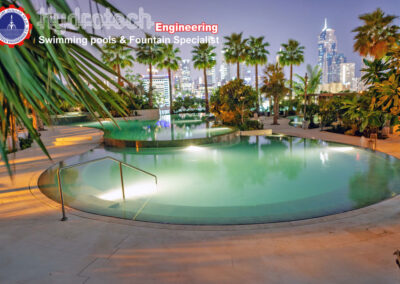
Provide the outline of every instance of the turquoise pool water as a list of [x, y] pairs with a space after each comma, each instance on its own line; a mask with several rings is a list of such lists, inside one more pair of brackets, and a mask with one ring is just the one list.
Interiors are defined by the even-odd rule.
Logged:
[[[206, 146], [192, 146], [180, 148], [157, 148], [131, 149], [99, 148], [82, 155], [70, 158], [64, 162], [63, 166], [79, 163], [107, 156], [111, 156], [156, 175], [159, 182], [156, 187], [153, 177], [124, 166], [123, 171], [126, 200], [122, 199], [121, 182], [118, 163], [109, 160], [101, 161], [62, 171], [62, 181], [66, 204], [74, 208], [98, 214], [142, 221], [178, 224], [200, 224], [209, 225], [262, 223], [299, 220], [333, 214], [363, 207], [391, 197], [400, 192], [400, 161], [390, 156], [361, 149], [346, 145], [286, 136], [271, 136], [269, 137], [241, 137], [240, 142], [233, 144], [213, 144]], [[55, 200], [59, 199], [54, 166], [41, 176], [39, 186], [44, 193]]]
[[191, 115], [167, 115], [161, 116], [159, 120], [139, 120], [117, 121], [119, 128], [113, 122], [103, 122], [104, 129], [100, 123], [96, 122], [81, 124], [84, 126], [92, 127], [102, 129], [104, 130], [104, 137], [118, 140], [133, 141], [164, 141], [181, 140], [205, 138], [233, 132], [233, 129], [226, 127], [215, 127], [213, 122], [206, 121], [205, 116], [203, 115], [189, 114]]

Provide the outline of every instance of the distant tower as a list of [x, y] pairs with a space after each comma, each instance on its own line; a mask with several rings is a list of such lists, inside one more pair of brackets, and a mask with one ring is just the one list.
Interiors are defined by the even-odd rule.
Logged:
[[11, 15], [11, 19], [10, 22], [7, 27], [8, 30], [12, 30], [16, 29], [16, 26], [13, 22], [13, 15]]
[[192, 92], [192, 87], [191, 68], [191, 63], [189, 59], [183, 59], [180, 64], [181, 76], [180, 81], [181, 90], [184, 92]]
[[219, 80], [220, 79], [221, 84], [225, 84], [227, 82], [231, 79], [230, 68], [229, 64], [226, 63], [224, 55], [224, 50], [222, 50], [221, 55], [221, 60], [222, 62], [219, 69], [220, 76]]
[[321, 83], [323, 84], [340, 81], [340, 64], [346, 62], [346, 59], [343, 54], [337, 52], [337, 41], [334, 29], [329, 28], [326, 17], [324, 21], [324, 26], [319, 36], [318, 41], [318, 65], [322, 71], [322, 76]]

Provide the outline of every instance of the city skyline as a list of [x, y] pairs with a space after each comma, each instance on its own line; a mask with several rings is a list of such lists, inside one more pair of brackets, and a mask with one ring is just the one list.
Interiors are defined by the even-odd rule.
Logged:
[[[362, 86], [360, 76], [356, 76], [356, 62], [348, 62], [346, 55], [340, 52], [338, 48], [338, 41], [335, 34], [335, 30], [329, 26], [325, 17], [323, 27], [318, 37], [317, 46], [318, 44], [318, 65], [322, 72], [320, 91], [339, 92], [343, 90], [358, 91], [362, 90]], [[193, 64], [190, 59], [183, 59], [178, 70], [173, 76], [174, 86], [178, 90], [178, 94], [184, 93], [190, 90], [194, 95], [198, 95], [202, 85], [202, 76], [193, 76], [194, 72]], [[236, 77], [234, 70], [232, 70], [233, 65], [226, 64], [224, 58], [224, 52], [222, 48], [217, 51], [218, 64], [207, 71], [208, 83], [211, 89], [222, 85], [228, 81]], [[255, 75], [252, 68], [245, 63], [241, 63], [240, 73], [246, 84], [252, 86], [254, 83]], [[259, 74], [259, 84], [262, 80], [262, 74]], [[274, 61], [278, 61], [278, 55]], [[187, 82], [185, 88], [183, 82]]]
[[[358, 1], [351, 0], [347, 1], [341, 0], [333, 2], [316, 0], [290, 1], [257, 1], [251, 0], [246, 2], [235, 0], [231, 1], [229, 5], [219, 2], [204, 1], [200, 6], [197, 2], [176, 0], [165, 2], [146, 1], [142, 0], [135, 1], [135, 6], [112, 0], [112, 2], [123, 11], [137, 10], [140, 6], [151, 15], [154, 21], [161, 21], [167, 23], [181, 22], [191, 24], [204, 22], [218, 24], [220, 40], [233, 32], [243, 32], [244, 36], [265, 36], [265, 40], [270, 43], [268, 60], [271, 62], [275, 61], [275, 56], [281, 44], [292, 38], [298, 40], [305, 48], [305, 61], [303, 65], [295, 68], [295, 73], [304, 74], [307, 64], [316, 65], [318, 61], [318, 49], [315, 43], [324, 25], [324, 19], [328, 18], [328, 25], [336, 31], [336, 37], [339, 42], [338, 49], [347, 56], [348, 61], [356, 63], [356, 76], [359, 76], [359, 71], [361, 64], [361, 57], [353, 51], [354, 35], [351, 31], [361, 23], [357, 17], [362, 14], [373, 11], [379, 6], [388, 14], [395, 14], [400, 8], [400, 2], [396, 0], [379, 1], [379, 5], [372, 0]], [[181, 46], [181, 57], [191, 59], [191, 46]], [[196, 33], [181, 33], [185, 36], [191, 36]], [[394, 21], [399, 24], [399, 18]]]
[[[318, 0], [309, 0], [263, 1], [249, 0], [245, 2], [238, 0], [233, 0], [227, 5], [221, 1], [203, 1], [200, 6], [198, 2], [178, 0], [164, 1], [153, 1], [139, 0], [134, 3], [111, 0], [113, 4], [122, 11], [126, 13], [136, 13], [140, 7], [150, 15], [154, 22], [158, 21], [169, 24], [177, 22], [191, 24], [197, 24], [203, 22], [220, 25], [217, 36], [223, 41], [223, 37], [235, 32], [243, 32], [245, 37], [254, 36], [264, 36], [266, 41], [270, 42], [268, 61], [273, 62], [281, 44], [287, 42], [289, 38], [297, 39], [305, 48], [305, 62], [300, 66], [295, 66], [294, 73], [304, 75], [307, 63], [315, 66], [318, 62], [318, 47], [315, 43], [324, 25], [324, 19], [328, 18], [328, 25], [336, 31], [336, 36], [339, 43], [338, 49], [347, 56], [348, 61], [356, 64], [356, 76], [360, 76], [361, 57], [353, 51], [354, 35], [351, 31], [361, 24], [358, 16], [372, 11], [379, 7], [388, 14], [395, 14], [400, 8], [400, 2], [396, 0], [383, 0], [378, 3], [372, 0], [357, 1], [353, 0], [322, 1]], [[143, 32], [138, 30], [111, 30], [100, 31], [102, 36], [113, 35], [121, 35], [128, 36], [132, 35], [143, 36]], [[192, 45], [180, 46], [181, 52], [180, 56], [184, 59], [191, 59]], [[133, 66], [135, 73], [145, 73], [145, 67], [137, 63]], [[179, 36], [206, 36], [208, 33], [195, 33], [180, 33]], [[89, 12], [88, 4], [79, 3], [81, 10]], [[38, 6], [43, 5], [44, 0], [36, 0]], [[172, 37], [167, 33], [159, 33], [159, 35]], [[70, 1], [72, 7], [77, 6], [76, 2]], [[155, 34], [154, 27], [147, 32]], [[396, 18], [395, 23], [400, 25], [400, 20]], [[287, 76], [288, 76], [288, 68], [284, 68]]]

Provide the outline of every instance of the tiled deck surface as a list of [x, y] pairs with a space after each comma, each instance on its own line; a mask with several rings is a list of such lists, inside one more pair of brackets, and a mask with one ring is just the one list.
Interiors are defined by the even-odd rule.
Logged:
[[[400, 283], [400, 269], [395, 265], [393, 251], [400, 248], [400, 198], [396, 197], [367, 208], [333, 216], [305, 221], [267, 225], [202, 229], [190, 227], [148, 225], [134, 222], [119, 222], [115, 219], [98, 217], [88, 214], [69, 214], [68, 222], [60, 222], [60, 209], [45, 198], [35, 186], [38, 175], [52, 164], [36, 146], [10, 156], [16, 173], [11, 183], [3, 165], [0, 169], [0, 283], [201, 283]], [[58, 127], [41, 133], [55, 162], [87, 151], [97, 145], [101, 138], [101, 133], [95, 130], [73, 127]], [[281, 125], [271, 127], [269, 118], [265, 123], [267, 128], [272, 128], [277, 132], [299, 136], [359, 145], [359, 138], [340, 135], [314, 130], [304, 130], [287, 126], [287, 120], [280, 120]], [[400, 157], [400, 138], [396, 136], [378, 143], [378, 150]], [[93, 140], [81, 139], [81, 144], [54, 143], [57, 137], [91, 135]]]

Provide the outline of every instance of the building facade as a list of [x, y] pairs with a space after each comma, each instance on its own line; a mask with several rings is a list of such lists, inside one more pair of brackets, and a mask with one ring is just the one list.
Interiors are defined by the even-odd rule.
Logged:
[[[170, 100], [169, 93], [170, 95], [169, 82], [168, 75], [153, 75], [153, 82], [152, 80], [153, 91], [154, 97], [157, 97], [157, 102], [158, 102], [161, 109], [168, 108], [169, 108], [170, 104]], [[143, 77], [143, 82], [145, 91], [148, 92], [149, 90], [149, 85], [150, 81], [148, 75], [144, 76]]]

